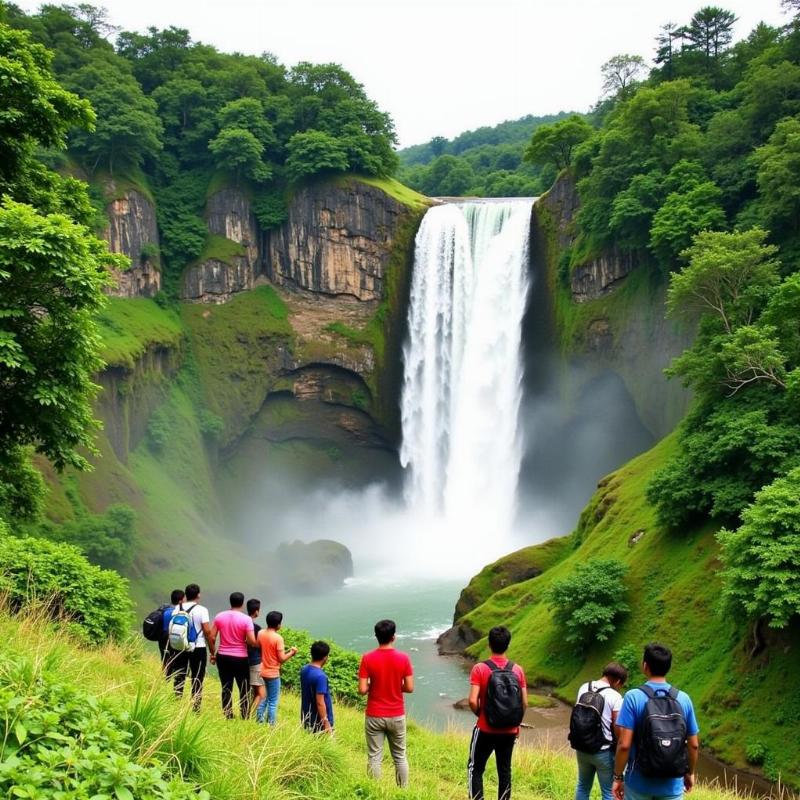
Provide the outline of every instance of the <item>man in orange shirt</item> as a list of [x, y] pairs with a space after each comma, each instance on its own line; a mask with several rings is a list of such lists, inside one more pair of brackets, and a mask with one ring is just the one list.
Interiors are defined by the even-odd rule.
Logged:
[[[525, 675], [521, 667], [511, 662], [505, 655], [511, 640], [511, 633], [506, 627], [498, 626], [491, 629], [488, 636], [491, 658], [474, 666], [470, 676], [469, 706], [478, 719], [471, 741], [468, 764], [469, 797], [473, 800], [484, 800], [483, 776], [489, 756], [494, 751], [498, 776], [498, 800], [511, 800], [511, 764], [513, 749], [519, 733], [519, 726], [527, 706], [527, 691]], [[495, 676], [499, 670], [502, 674], [502, 681], [508, 691], [499, 700], [501, 707], [490, 697], [489, 685], [494, 672]], [[516, 724], [493, 726], [488, 720], [496, 715], [514, 717]]]
[[258, 632], [257, 641], [262, 653], [261, 675], [264, 679], [266, 687], [266, 698], [259, 703], [256, 713], [257, 722], [264, 723], [266, 711], [266, 721], [271, 725], [275, 725], [277, 716], [277, 708], [280, 691], [280, 672], [282, 664], [297, 654], [297, 647], [293, 647], [286, 651], [283, 638], [278, 632], [282, 625], [283, 613], [276, 611], [270, 611], [266, 617], [267, 628]]

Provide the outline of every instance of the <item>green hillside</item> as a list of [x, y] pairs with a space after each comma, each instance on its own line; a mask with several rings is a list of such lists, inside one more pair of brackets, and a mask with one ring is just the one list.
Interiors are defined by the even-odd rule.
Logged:
[[[747, 754], [763, 753], [763, 771], [769, 777], [797, 786], [800, 782], [793, 731], [800, 722], [800, 674], [795, 667], [800, 640], [800, 627], [796, 623], [783, 633], [767, 633], [768, 647], [754, 656], [753, 630], [720, 608], [719, 549], [712, 524], [671, 532], [657, 522], [655, 511], [644, 496], [650, 476], [674, 454], [679, 442], [674, 434], [603, 480], [571, 536], [526, 549], [507, 558], [545, 570], [540, 576], [493, 591], [493, 575], [503, 572], [505, 559], [485, 569], [471, 583], [475, 601], [483, 601], [458, 621], [484, 633], [500, 619], [515, 631], [510, 656], [523, 664], [530, 682], [552, 688], [557, 695], [571, 702], [579, 685], [589, 677], [600, 674], [602, 666], [614, 657], [635, 663], [645, 643], [656, 639], [672, 647], [675, 659], [671, 679], [692, 696], [698, 708], [702, 741], [726, 762], [750, 769]], [[563, 631], [556, 625], [545, 595], [554, 582], [571, 574], [577, 566], [595, 558], [618, 560], [630, 568], [625, 582], [631, 613], [624, 617], [609, 641], [593, 643], [584, 654], [565, 641]], [[484, 639], [469, 648], [468, 654], [480, 658], [487, 652]]]

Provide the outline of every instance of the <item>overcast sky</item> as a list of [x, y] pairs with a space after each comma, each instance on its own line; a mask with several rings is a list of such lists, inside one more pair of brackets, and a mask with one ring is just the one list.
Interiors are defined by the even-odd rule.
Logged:
[[[668, 21], [684, 24], [705, 0], [475, 0], [194, 0], [93, 0], [93, 4], [107, 7], [114, 23], [132, 31], [172, 25], [189, 29], [193, 37], [224, 50], [257, 54], [270, 50], [287, 66], [303, 61], [340, 63], [365, 85], [369, 95], [394, 118], [401, 146], [424, 142], [436, 135], [451, 137], [465, 130], [531, 114], [553, 113], [562, 110], [586, 110], [600, 95], [600, 66], [615, 53], [637, 53], [650, 60], [659, 26]], [[737, 14], [736, 38], [744, 37], [761, 19], [776, 26], [786, 22], [779, 0], [714, 0]], [[16, 0], [27, 11], [35, 10], [41, 3]]]

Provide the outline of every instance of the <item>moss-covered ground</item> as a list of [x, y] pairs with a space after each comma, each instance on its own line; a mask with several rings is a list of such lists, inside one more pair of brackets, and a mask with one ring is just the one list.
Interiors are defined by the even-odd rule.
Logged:
[[154, 300], [142, 298], [132, 299], [109, 297], [105, 306], [97, 318], [102, 345], [101, 354], [106, 363], [110, 366], [132, 369], [136, 360], [145, 353], [148, 348], [155, 346], [170, 348], [177, 347], [183, 335], [183, 328], [179, 317], [173, 310], [161, 308]]
[[[92, 648], [78, 646], [60, 629], [44, 624], [38, 615], [12, 618], [0, 614], [0, 634], [4, 642], [4, 658], [26, 663], [32, 685], [43, 669], [58, 676], [65, 689], [85, 695], [87, 703], [105, 702], [125, 713], [131, 728], [139, 732], [138, 760], [143, 765], [168, 762], [173, 774], [207, 791], [214, 800], [346, 800], [361, 798], [368, 800], [459, 800], [463, 799], [468, 741], [467, 733], [436, 734], [409, 722], [408, 741], [411, 786], [406, 790], [396, 789], [388, 751], [384, 758], [382, 779], [375, 781], [367, 778], [362, 711], [339, 704], [335, 708], [336, 736], [312, 736], [299, 727], [299, 697], [291, 691], [282, 691], [277, 727], [270, 729], [250, 721], [223, 719], [219, 703], [220, 688], [213, 669], [207, 677], [201, 713], [193, 715], [187, 701], [176, 701], [164, 683], [156, 657], [138, 641]], [[520, 800], [562, 800], [574, 790], [574, 758], [548, 750], [519, 748], [514, 755], [514, 793]], [[732, 795], [701, 785], [693, 796], [698, 800], [733, 800]], [[487, 771], [487, 797], [497, 792], [492, 764]]]
[[[582, 680], [601, 674], [603, 664], [625, 647], [640, 653], [647, 641], [661, 640], [674, 651], [673, 681], [691, 694], [698, 708], [702, 739], [723, 761], [747, 768], [746, 749], [756, 743], [765, 747], [764, 773], [773, 780], [780, 775], [787, 784], [800, 785], [800, 771], [796, 738], [800, 725], [800, 671], [796, 668], [800, 642], [800, 626], [768, 636], [768, 648], [753, 658], [751, 629], [721, 607], [718, 550], [711, 525], [677, 532], [661, 528], [644, 494], [651, 475], [676, 450], [678, 438], [674, 435], [604, 479], [572, 535], [558, 543], [549, 542], [512, 557], [541, 567], [549, 561], [549, 567], [538, 577], [500, 589], [462, 619], [481, 633], [500, 621], [514, 631], [510, 656], [524, 665], [529, 681], [553, 687], [556, 695], [570, 701]], [[630, 567], [626, 582], [631, 612], [622, 620], [610, 641], [594, 644], [583, 654], [565, 642], [544, 596], [554, 581], [569, 575], [576, 566], [594, 558], [617, 559]], [[501, 570], [494, 564], [476, 582], [479, 593], [486, 594], [486, 582]], [[479, 658], [487, 652], [483, 639], [468, 651]]]
[[240, 434], [250, 418], [258, 411], [273, 383], [281, 361], [289, 346], [293, 332], [289, 322], [287, 308], [273, 287], [263, 286], [236, 295], [223, 305], [181, 304], [180, 314], [187, 332], [204, 406], [223, 420], [225, 427], [221, 440], [224, 445]]

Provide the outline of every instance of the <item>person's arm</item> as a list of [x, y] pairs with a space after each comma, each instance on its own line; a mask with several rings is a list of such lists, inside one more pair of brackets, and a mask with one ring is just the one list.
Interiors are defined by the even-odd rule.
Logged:
[[[201, 627], [203, 631], [207, 645], [210, 658], [215, 659], [216, 643], [216, 632], [208, 621], [201, 622]], [[213, 632], [213, 638], [211, 637]]]
[[258, 643], [253, 629], [252, 629], [247, 632], [246, 637], [246, 642], [248, 646], [253, 647], [257, 647]]
[[480, 691], [480, 687], [474, 684], [470, 686], [470, 691], [468, 700], [470, 708], [475, 715], [479, 717], [480, 711], [479, 697]]
[[327, 716], [326, 695], [323, 693], [316, 693], [316, 701], [317, 711], [320, 721], [325, 731], [330, 733], [333, 729]]
[[294, 646], [287, 651], [279, 650], [278, 656], [280, 663], [284, 663], [296, 655], [298, 651], [298, 647]]
[[213, 665], [216, 660], [216, 642], [218, 631], [215, 623], [212, 623], [206, 639], [209, 650], [210, 660]]
[[414, 689], [414, 678], [413, 674], [405, 676], [402, 680], [401, 689], [403, 693], [413, 693]]
[[699, 753], [699, 738], [696, 734], [688, 737], [687, 744], [689, 767], [689, 771], [684, 777], [684, 786], [687, 793], [693, 790], [696, 780], [696, 769]]
[[369, 688], [369, 677], [359, 677], [358, 691], [360, 695], [364, 695], [368, 694]]
[[527, 710], [528, 706], [528, 693], [527, 686], [524, 682], [521, 686], [522, 693], [522, 697], [523, 709]]
[[614, 773], [612, 789], [612, 793], [615, 800], [623, 800], [624, 796], [624, 781], [623, 774], [628, 760], [633, 739], [633, 729], [616, 726], [617, 738], [618, 736], [614, 768]]

